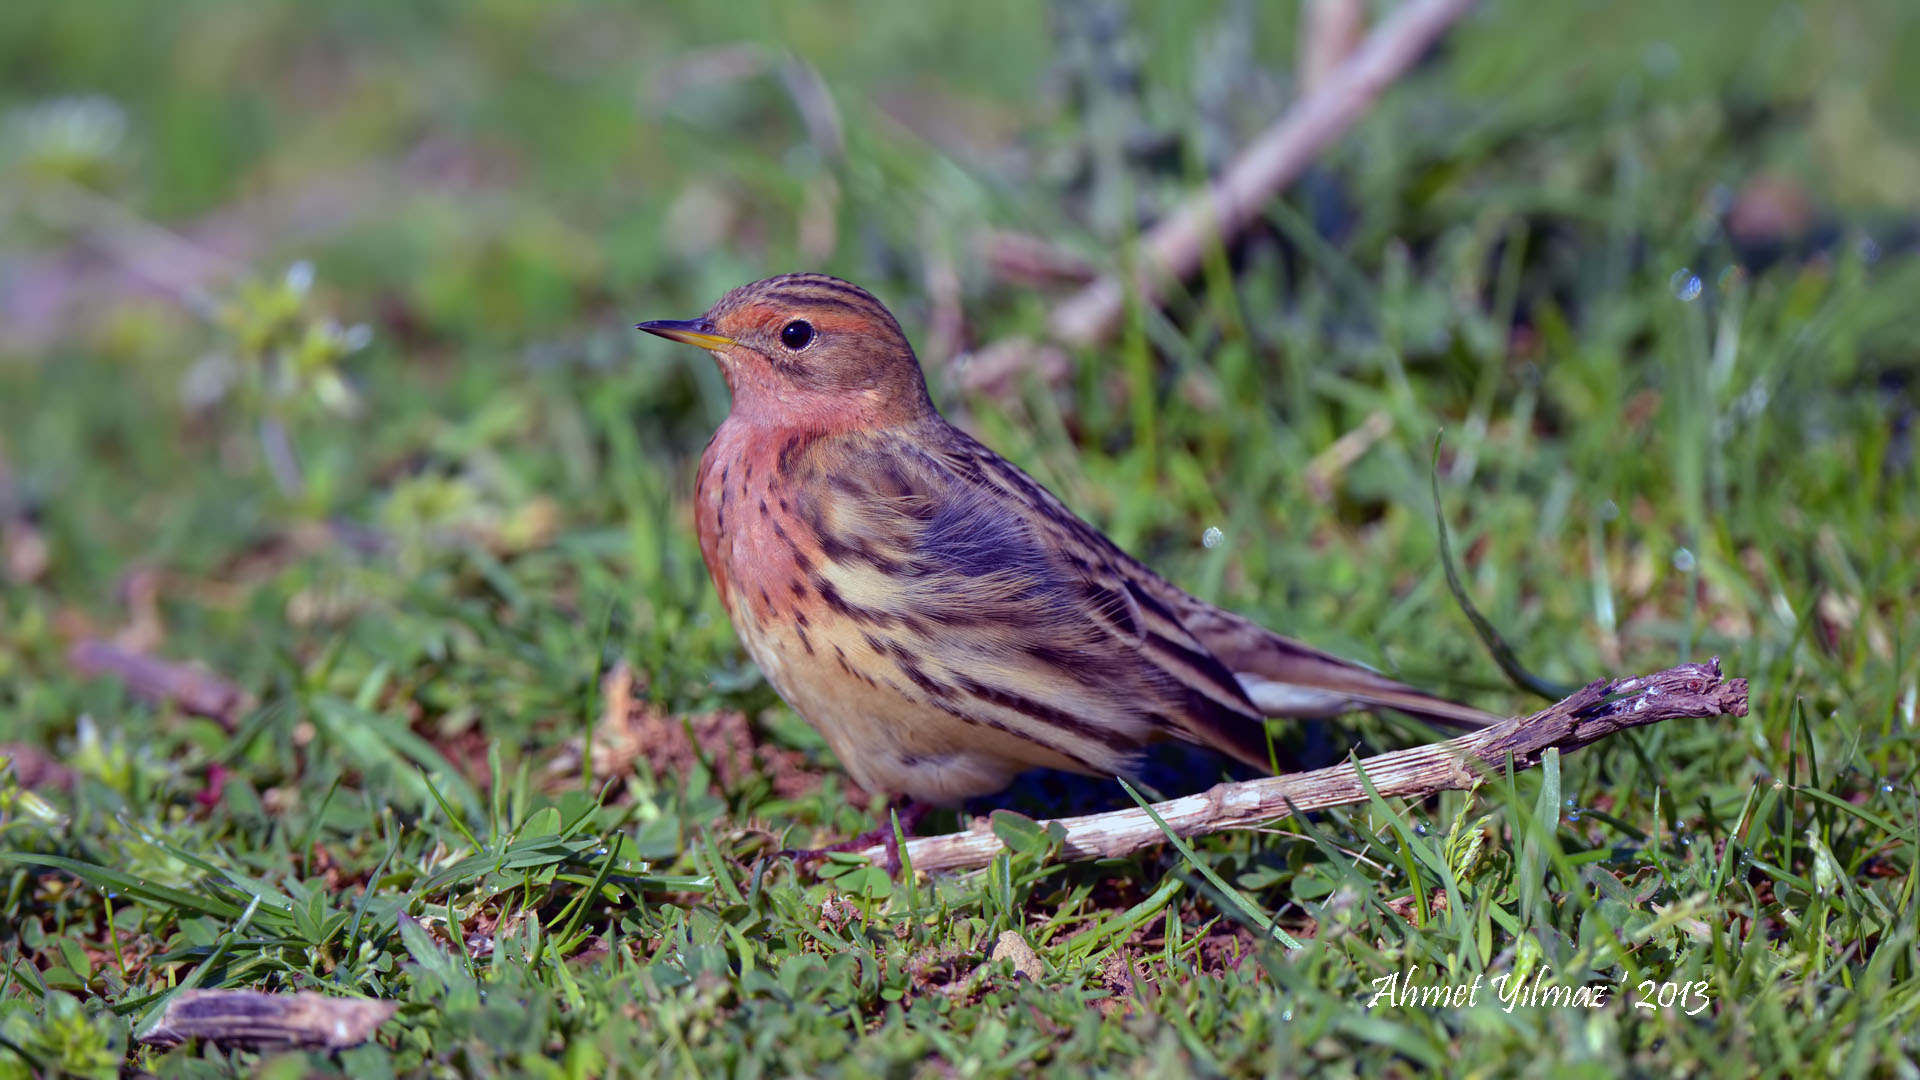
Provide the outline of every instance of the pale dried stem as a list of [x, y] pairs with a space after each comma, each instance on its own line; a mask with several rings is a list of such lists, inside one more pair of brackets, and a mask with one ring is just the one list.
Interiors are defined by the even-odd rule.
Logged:
[[[1704, 664], [1685, 664], [1643, 677], [1595, 681], [1561, 702], [1528, 717], [1514, 718], [1445, 742], [1380, 754], [1360, 761], [1307, 772], [1218, 785], [1209, 791], [1156, 804], [1154, 809], [1176, 835], [1192, 836], [1249, 826], [1303, 812], [1367, 801], [1360, 770], [1381, 796], [1419, 798], [1441, 791], [1467, 788], [1480, 778], [1503, 770], [1510, 756], [1516, 771], [1536, 765], [1550, 748], [1568, 752], [1624, 730], [1676, 718], [1747, 714], [1747, 680], [1723, 679], [1717, 658]], [[1166, 836], [1146, 812], [1137, 808], [1059, 820], [1066, 834], [1061, 857], [1074, 860], [1120, 857], [1165, 842]], [[905, 858], [917, 872], [949, 871], [984, 866], [1005, 849], [991, 830], [977, 830], [909, 841]], [[861, 852], [877, 864], [886, 861], [885, 846], [877, 845]]]
[[1367, 14], [1365, 0], [1303, 0], [1299, 23], [1298, 89], [1308, 95], [1320, 88], [1328, 78], [1358, 47], [1365, 34]]
[[212, 719], [230, 731], [254, 702], [242, 688], [212, 672], [123, 647], [111, 642], [89, 638], [76, 642], [68, 652], [68, 665], [82, 677], [108, 677], [123, 683], [133, 697], [153, 703], [171, 702], [187, 713]]
[[1315, 499], [1324, 502], [1332, 498], [1334, 481], [1365, 454], [1373, 446], [1393, 431], [1392, 417], [1385, 410], [1377, 410], [1367, 416], [1361, 425], [1347, 432], [1309, 462], [1304, 472], [1306, 486]]
[[[1374, 32], [1232, 162], [1220, 178], [1157, 224], [1142, 240], [1131, 286], [1151, 301], [1163, 282], [1187, 277], [1197, 269], [1208, 247], [1240, 233], [1265, 205], [1309, 166], [1323, 149], [1355, 125], [1381, 93], [1420, 59], [1430, 45], [1471, 7], [1473, 0], [1409, 0]], [[1094, 345], [1112, 333], [1124, 312], [1128, 278], [1108, 273], [1057, 307], [1050, 321], [1050, 333], [1065, 345]]]
[[400, 1002], [359, 997], [336, 997], [313, 992], [275, 993], [228, 989], [190, 989], [178, 991], [152, 1026], [136, 1037], [142, 1045], [173, 1046], [194, 1039], [204, 1040], [220, 1047], [275, 1047], [296, 1046], [337, 1050], [365, 1043], [398, 1010]]

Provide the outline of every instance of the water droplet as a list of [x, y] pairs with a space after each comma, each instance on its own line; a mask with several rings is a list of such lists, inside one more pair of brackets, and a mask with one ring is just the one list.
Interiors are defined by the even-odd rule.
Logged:
[[1669, 77], [1676, 71], [1679, 65], [1679, 54], [1671, 43], [1663, 41], [1655, 41], [1647, 44], [1643, 50], [1643, 63], [1650, 74], [1661, 79]]
[[1884, 794], [1892, 794], [1894, 791], [1894, 784], [1890, 778], [1883, 778], [1879, 786], [1879, 790]]
[[1684, 573], [1690, 573], [1696, 569], [1697, 561], [1693, 553], [1686, 547], [1677, 548], [1672, 557], [1672, 564], [1675, 570]]
[[1210, 526], [1203, 532], [1202, 543], [1205, 548], [1211, 549], [1217, 547], [1223, 538], [1223, 531], [1217, 527]]
[[1684, 302], [1690, 302], [1700, 297], [1703, 287], [1702, 279], [1688, 268], [1682, 267], [1671, 276], [1669, 284], [1674, 297]]
[[1694, 842], [1694, 837], [1690, 834], [1682, 834], [1679, 838], [1680, 844], [1684, 847], [1691, 847]]
[[286, 287], [299, 296], [304, 297], [310, 291], [314, 278], [314, 269], [312, 263], [306, 260], [298, 260], [290, 265], [285, 274], [284, 280]]
[[1581, 821], [1581, 811], [1577, 807], [1570, 808], [1566, 816], [1569, 823], [1577, 823]]
[[1607, 499], [1599, 506], [1599, 515], [1602, 521], [1612, 521], [1618, 518], [1620, 512], [1617, 503], [1611, 499]]
[[1293, 1011], [1290, 1007], [1283, 1011], [1281, 1018], [1283, 1022], [1291, 1022], [1293, 1018]]
[[1717, 288], [1722, 292], [1729, 292], [1743, 284], [1746, 277], [1745, 269], [1736, 264], [1730, 264], [1722, 269], [1717, 278]]
[[1415, 822], [1414, 829], [1415, 834], [1423, 837], [1428, 835], [1428, 828], [1427, 823], [1423, 821]]

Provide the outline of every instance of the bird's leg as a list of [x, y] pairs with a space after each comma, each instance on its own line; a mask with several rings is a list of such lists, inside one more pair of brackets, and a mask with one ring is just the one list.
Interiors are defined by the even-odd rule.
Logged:
[[776, 857], [789, 857], [802, 866], [817, 861], [834, 852], [863, 850], [876, 844], [883, 844], [887, 853], [886, 868], [890, 877], [897, 876], [903, 866], [900, 853], [900, 839], [895, 833], [892, 819], [897, 813], [901, 835], [914, 837], [918, 825], [931, 809], [931, 805], [910, 799], [890, 800], [879, 827], [849, 839], [819, 848], [807, 849], [789, 849], [778, 852]]

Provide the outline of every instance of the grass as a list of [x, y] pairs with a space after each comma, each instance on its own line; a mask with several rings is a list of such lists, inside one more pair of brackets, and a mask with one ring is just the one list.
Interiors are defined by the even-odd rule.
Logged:
[[[973, 394], [933, 336], [937, 279], [954, 275], [971, 343], [1039, 332], [1051, 293], [992, 275], [974, 247], [985, 228], [1020, 229], [1108, 267], [1124, 256], [1134, 204], [1161, 209], [1285, 102], [1294, 13], [1252, 5], [1136, 5], [1107, 37], [1109, 7], [1089, 3], [681, 7], [294, 5], [16, 3], [0, 11], [0, 303], [0, 732], [14, 763], [0, 774], [0, 1075], [145, 1069], [164, 1075], [1221, 1073], [1912, 1074], [1920, 993], [1915, 699], [1920, 613], [1916, 215], [1920, 22], [1901, 3], [1485, 6], [1185, 297], [1131, 317], [1118, 346], [1073, 357], [1070, 382]], [[630, 333], [636, 319], [693, 315], [733, 284], [802, 266], [859, 279], [901, 314], [948, 412], [1197, 595], [1494, 710], [1523, 710], [1448, 598], [1427, 492], [1432, 435], [1447, 431], [1438, 480], [1470, 594], [1533, 669], [1564, 683], [1713, 655], [1754, 684], [1750, 715], [1638, 731], [1463, 795], [1369, 804], [1098, 864], [1064, 864], [1047, 832], [997, 814], [1011, 853], [980, 873], [916, 880], [837, 860], [817, 880], [765, 855], [881, 822], [743, 656], [700, 566], [688, 504], [694, 460], [727, 401], [707, 359]], [[134, 1048], [130, 1039], [184, 986], [369, 995], [401, 1003], [376, 1042], [333, 1055]], [[65, 652], [81, 636], [109, 636], [219, 672], [252, 695], [230, 728], [74, 673]], [[1484, 986], [1476, 1006], [1370, 1005], [1387, 976]], [[1494, 992], [1545, 980], [1608, 989], [1605, 1008], [1506, 1007]], [[1327, 447], [1379, 414], [1385, 433], [1319, 490], [1305, 480]], [[1381, 748], [1430, 736], [1395, 717], [1352, 717], [1331, 738]], [[1787, 226], [1757, 235], [1723, 227], [1763, 175]], [[795, 105], [789, 55], [816, 73], [838, 111]], [[1008, 931], [1036, 952], [1038, 977], [988, 958]], [[1063, 804], [1045, 783], [1009, 797], [1035, 817]], [[50, 753], [65, 782], [28, 778]]]

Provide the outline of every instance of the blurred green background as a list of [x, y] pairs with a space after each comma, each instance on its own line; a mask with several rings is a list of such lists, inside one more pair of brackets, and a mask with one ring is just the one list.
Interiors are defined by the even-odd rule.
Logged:
[[[17, 762], [0, 844], [220, 893], [222, 872], [298, 893], [320, 879], [304, 836], [343, 869], [315, 902], [351, 914], [357, 884], [381, 898], [360, 954], [287, 955], [208, 951], [237, 921], [153, 899], [129, 918], [153, 965], [56, 956], [53, 938], [107, 941], [98, 894], [60, 891], [42, 869], [10, 868], [3, 914], [19, 927], [0, 999], [15, 1019], [71, 1007], [109, 1034], [197, 963], [209, 984], [342, 987], [414, 998], [396, 1043], [415, 1065], [467, 1045], [531, 1069], [561, 1033], [610, 1054], [666, 1036], [603, 1003], [640, 993], [603, 964], [520, 1041], [456, 1021], [399, 928], [426, 903], [498, 916], [497, 888], [428, 876], [446, 846], [493, 849], [545, 806], [538, 781], [605, 706], [602, 673], [624, 663], [649, 716], [744, 715], [755, 740], [831, 778], [825, 747], [778, 702], [737, 647], [698, 558], [688, 504], [695, 460], [728, 401], [708, 358], [632, 332], [637, 319], [693, 317], [731, 286], [786, 270], [825, 269], [875, 291], [914, 339], [941, 407], [1180, 585], [1299, 636], [1500, 712], [1537, 704], [1503, 682], [1445, 591], [1427, 491], [1433, 434], [1447, 430], [1438, 475], [1470, 591], [1533, 668], [1569, 683], [1715, 654], [1756, 686], [1749, 718], [1659, 727], [1568, 759], [1565, 797], [1627, 824], [1563, 823], [1558, 844], [1634, 850], [1614, 876], [1668, 875], [1654, 905], [1703, 894], [1700, 920], [1774, 926], [1790, 889], [1814, 890], [1810, 821], [1840, 867], [1856, 942], [1898, 937], [1867, 896], [1912, 885], [1920, 339], [1920, 8], [1906, 1], [1481, 4], [1302, 179], [1160, 308], [1133, 307], [1110, 346], [1048, 347], [1045, 318], [1086, 275], [1122, 270], [1135, 239], [1297, 99], [1303, 6], [1290, 3], [382, 3], [27, 1], [0, 5], [0, 741], [71, 769], [39, 784], [58, 826], [21, 818]], [[693, 761], [691, 780], [657, 759], [617, 782], [593, 828], [632, 833], [520, 904], [695, 950], [730, 941], [775, 968], [829, 887], [783, 877], [789, 907], [770, 915], [715, 884], [778, 845], [868, 828], [874, 807], [829, 779], [797, 795], [764, 770]], [[1279, 1015], [1252, 964], [1056, 1058], [965, 1049], [1013, 998], [972, 997], [935, 1020], [889, 1019], [904, 993], [764, 992], [736, 954], [710, 971], [727, 986], [668, 1067], [813, 1069], [841, 1051], [843, 1010], [912, 1032], [860, 1061], [1088, 1064], [1115, 1053], [1243, 1072], [1317, 1044], [1295, 1024], [1221, 1039], [1192, 1010]], [[1649, 1017], [1640, 1038], [1550, 1027], [1629, 1020], [1535, 1018], [1495, 1036], [1444, 1016], [1397, 1017], [1401, 1062], [1544, 1053], [1634, 1069], [1731, 1068], [1711, 1047], [1767, 1030], [1803, 1064], [1912, 1046], [1866, 1011], [1792, 1020], [1792, 994], [1837, 962], [1821, 926], [1799, 919], [1772, 941], [1778, 961], [1702, 1028]], [[1018, 897], [972, 879], [942, 887], [943, 918], [1033, 930], [1079, 1003], [1115, 942], [1071, 947], [1062, 909], [1126, 910], [1185, 864], [1157, 853], [1078, 877], [1023, 864]], [[68, 650], [88, 638], [218, 672], [257, 705], [215, 723], [77, 672]], [[1317, 908], [1321, 852], [1300, 839], [1236, 837], [1204, 849], [1262, 910], [1332, 923], [1387, 915]], [[1442, 943], [1367, 954], [1286, 991], [1287, 1015], [1341, 1017], [1373, 972], [1474, 954], [1475, 929], [1431, 924]], [[1538, 929], [1552, 963], [1620, 974], [1556, 934], [1606, 890], [1588, 882], [1494, 933], [1503, 949]], [[586, 902], [599, 864], [706, 880], [658, 909]], [[1677, 880], [1661, 831], [1748, 852], [1781, 876]], [[1820, 789], [1781, 811], [1769, 842], [1725, 829], [1777, 777]], [[748, 1038], [779, 1003], [816, 1042], [784, 1060]], [[1355, 718], [1353, 737], [1372, 748], [1421, 737], [1394, 718]], [[1684, 933], [1654, 966], [1734, 969]], [[1168, 910], [1209, 926], [1216, 894], [1185, 886]], [[538, 998], [573, 978], [559, 954], [531, 960]], [[862, 878], [871, 913], [902, 911], [885, 882]], [[150, 846], [151, 829], [218, 865], [218, 872]], [[1410, 888], [1389, 864], [1373, 881], [1383, 899]], [[1444, 824], [1468, 809], [1453, 795], [1422, 810]], [[1091, 882], [1118, 876], [1141, 890], [1094, 897]], [[1829, 805], [1872, 806], [1889, 834]]]

